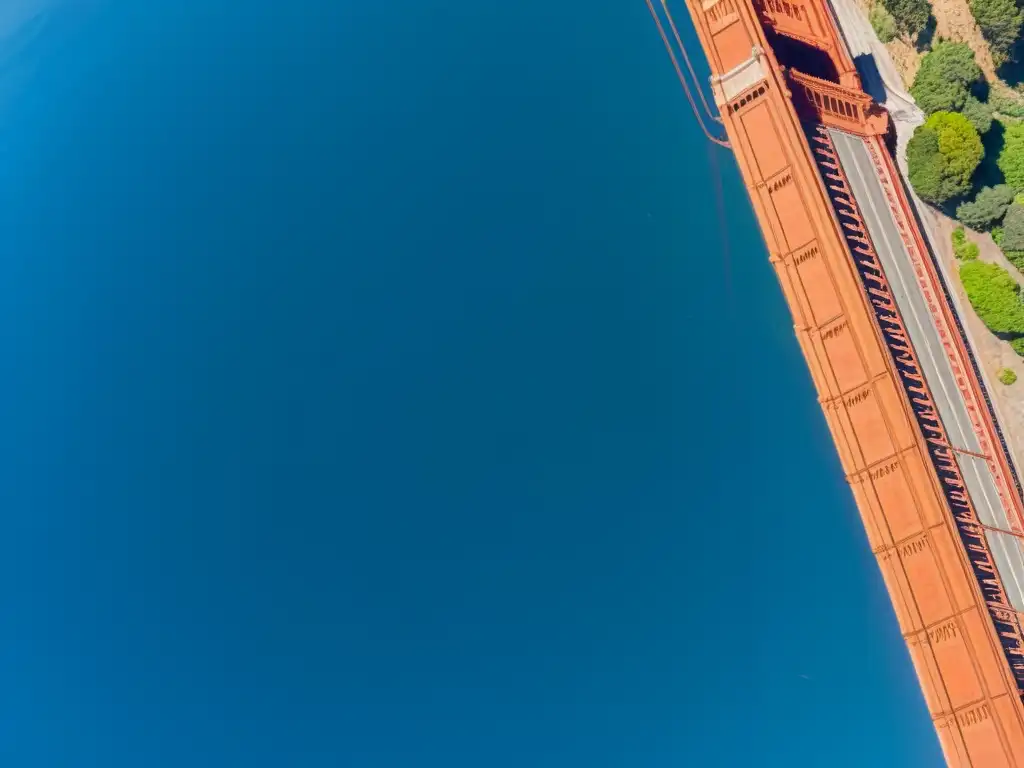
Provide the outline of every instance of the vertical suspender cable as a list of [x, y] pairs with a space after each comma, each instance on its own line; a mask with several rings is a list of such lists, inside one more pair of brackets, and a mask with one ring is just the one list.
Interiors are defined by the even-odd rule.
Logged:
[[[730, 256], [728, 238], [728, 223], [725, 216], [721, 174], [719, 170], [714, 150], [707, 146], [711, 167], [712, 182], [715, 188], [715, 200], [720, 230], [723, 234], [723, 262], [727, 302], [729, 306], [733, 304]], [[664, 29], [651, 0], [646, 0], [649, 11], [654, 20], [691, 108], [705, 136], [714, 143], [725, 148], [731, 148], [729, 143], [712, 135], [708, 130], [688, 86]], [[703, 101], [703, 92], [700, 93]]]
[[703, 132], [708, 139], [718, 145], [727, 148], [732, 148], [729, 143], [712, 135], [705, 124], [687, 83], [663, 26], [651, 0], [645, 0], [650, 13], [655, 22], [661, 37], [672, 62], [678, 78], [693, 112]]
[[667, 4], [667, 0], [661, 0], [664, 11], [680, 51], [698, 92], [706, 114], [713, 120], [722, 123], [722, 119], [712, 111], [706, 98], [702, 87], [686, 51], [686, 50]]

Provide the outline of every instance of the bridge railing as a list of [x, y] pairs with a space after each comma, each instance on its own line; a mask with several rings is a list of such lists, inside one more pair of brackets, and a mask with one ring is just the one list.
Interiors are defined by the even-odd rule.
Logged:
[[875, 103], [870, 96], [861, 91], [849, 88], [791, 69], [785, 69], [784, 73], [790, 88], [794, 104], [802, 118], [862, 136], [883, 135], [889, 131], [889, 118], [885, 110]]
[[893, 363], [925, 441], [925, 446], [952, 514], [954, 523], [973, 571], [1020, 696], [1024, 700], [1024, 631], [1019, 617], [1009, 599], [983, 527], [976, 511], [915, 351], [909, 342], [909, 337], [891, 288], [862, 219], [831, 139], [827, 131], [817, 126], [806, 129], [812, 151], [834, 211], [842, 226], [849, 250]]

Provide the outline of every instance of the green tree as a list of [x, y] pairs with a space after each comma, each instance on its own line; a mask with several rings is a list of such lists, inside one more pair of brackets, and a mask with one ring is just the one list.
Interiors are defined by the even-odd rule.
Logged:
[[993, 120], [993, 109], [989, 104], [979, 101], [973, 94], [968, 93], [961, 111], [964, 116], [968, 119], [980, 134], [985, 134], [990, 130]]
[[941, 111], [931, 115], [924, 124], [917, 128], [907, 147], [907, 153], [910, 181], [918, 195], [929, 202], [940, 204], [970, 191], [972, 175], [985, 154], [978, 133], [963, 115]]
[[1009, 341], [1010, 345], [1014, 352], [1020, 356], [1024, 357], [1024, 336], [1013, 339]]
[[961, 204], [956, 211], [956, 217], [964, 224], [972, 229], [980, 231], [987, 230], [1001, 220], [1014, 199], [1014, 190], [1008, 185], [1003, 184], [992, 187], [983, 187], [978, 193], [973, 201]]
[[934, 131], [927, 129], [922, 125], [917, 128], [907, 146], [907, 158], [910, 183], [917, 194], [923, 199], [929, 202], [940, 204], [956, 195], [944, 174], [944, 162], [939, 151], [938, 138]]
[[1011, 117], [1024, 118], [1024, 98], [1017, 92], [997, 82], [991, 85], [988, 97], [988, 103], [996, 112]]
[[910, 183], [920, 197], [931, 203], [940, 204], [955, 196], [956, 190], [944, 173], [945, 163], [940, 152], [936, 133], [922, 125], [917, 128], [907, 146], [907, 158]]
[[1001, 248], [1006, 252], [1024, 251], [1024, 206], [1014, 202], [1008, 209], [1004, 218]]
[[1024, 304], [1021, 300], [1019, 286], [1009, 273], [1000, 266], [972, 259], [960, 265], [960, 277], [970, 302], [978, 316], [994, 334], [1017, 336], [1024, 335]]
[[898, 31], [896, 21], [890, 12], [881, 4], [876, 4], [871, 7], [869, 14], [869, 20], [874, 31], [881, 42], [886, 43], [890, 42], [896, 38]]
[[965, 43], [941, 42], [934, 46], [933, 50], [924, 56], [911, 88], [911, 93], [920, 108], [927, 114], [939, 111], [959, 111], [964, 107], [972, 85], [981, 80], [982, 72], [975, 60], [974, 51]]
[[947, 161], [947, 171], [956, 178], [958, 184], [962, 189], [961, 194], [967, 192], [970, 188], [973, 175], [984, 156], [984, 150], [978, 132], [966, 117], [961, 114], [946, 112], [933, 113], [924, 123], [937, 133], [940, 152]]
[[972, 13], [988, 43], [994, 59], [997, 64], [1005, 60], [1020, 34], [1023, 18], [1016, 4], [1016, 0], [971, 0], [970, 5]]
[[1024, 272], [1024, 251], [1019, 251], [1007, 250], [1003, 252], [1007, 259], [1015, 266], [1018, 271]]
[[925, 27], [931, 14], [931, 8], [928, 0], [883, 0], [884, 7], [893, 17], [899, 31], [910, 37], [916, 37]]
[[1008, 386], [1016, 382], [1018, 377], [1014, 371], [1008, 368], [1004, 368], [998, 373], [998, 378], [1001, 383]]
[[1018, 191], [1024, 190], [1024, 123], [1012, 123], [1005, 126], [1004, 142], [997, 161], [998, 166], [1002, 172], [1006, 183]]

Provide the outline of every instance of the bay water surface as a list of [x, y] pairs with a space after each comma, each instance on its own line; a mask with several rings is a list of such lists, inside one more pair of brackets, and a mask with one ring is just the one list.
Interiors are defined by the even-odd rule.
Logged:
[[0, 12], [0, 761], [6, 766], [275, 766], [381, 768], [776, 766], [900, 768], [941, 764], [937, 744], [732, 157], [702, 139], [641, 0], [368, 3], [349, 0], [7, 0]]

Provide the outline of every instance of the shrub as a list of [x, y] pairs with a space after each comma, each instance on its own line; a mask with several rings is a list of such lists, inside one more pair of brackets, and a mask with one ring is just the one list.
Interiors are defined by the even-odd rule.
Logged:
[[1014, 0], [971, 0], [970, 7], [972, 13], [989, 45], [994, 60], [997, 65], [1006, 60], [1010, 51], [1020, 35], [1022, 20], [1022, 16]]
[[1018, 251], [1008, 250], [1003, 252], [1006, 257], [1019, 271], [1024, 272], [1024, 251]]
[[956, 213], [957, 219], [970, 228], [980, 231], [987, 230], [1001, 220], [1014, 198], [1014, 190], [1009, 186], [1004, 184], [993, 187], [983, 187], [978, 193], [973, 201], [964, 203], [958, 206]]
[[992, 228], [990, 233], [994, 242], [997, 246], [1001, 246], [1003, 237], [1003, 230], [1002, 226], [997, 226]]
[[968, 119], [980, 134], [984, 134], [990, 130], [993, 120], [993, 108], [988, 104], [980, 101], [972, 94], [968, 93], [961, 111], [964, 116]]
[[993, 84], [989, 92], [988, 103], [995, 111], [1003, 115], [1016, 118], [1024, 118], [1024, 100], [1019, 94], [1012, 90], [1001, 85]]
[[997, 334], [1006, 334], [1019, 335], [1024, 334], [1024, 305], [1021, 301], [1019, 286], [1007, 271], [997, 265], [973, 260], [963, 263], [960, 267], [960, 277], [970, 302], [979, 317], [991, 331]]
[[1020, 356], [1024, 357], [1024, 337], [1020, 337], [1013, 339], [1009, 342], [1012, 349], [1016, 353]]
[[1017, 376], [1015, 372], [1008, 368], [1004, 368], [998, 373], [998, 378], [1001, 383], [1008, 386], [1016, 382]]
[[965, 261], [975, 259], [979, 256], [979, 249], [977, 244], [968, 241], [963, 227], [958, 227], [953, 232], [951, 237], [953, 246], [954, 253], [957, 259]]
[[940, 204], [969, 191], [973, 174], [984, 154], [979, 135], [972, 125], [963, 115], [941, 111], [932, 114], [924, 124], [916, 129], [908, 145], [907, 154], [910, 181], [916, 192], [927, 201]]
[[1004, 143], [997, 160], [997, 165], [1002, 172], [1006, 183], [1018, 191], [1024, 191], [1024, 123], [1007, 124], [1004, 135]]
[[899, 31], [910, 37], [916, 37], [926, 26], [931, 14], [931, 8], [928, 0], [882, 0], [885, 8], [893, 18]]
[[1005, 251], [1024, 251], [1024, 206], [1014, 203], [1007, 211], [1003, 223], [1003, 232], [1001, 246]]
[[963, 108], [969, 94], [970, 87], [981, 79], [982, 73], [975, 60], [974, 52], [966, 43], [939, 42], [929, 53], [924, 56], [911, 88], [911, 93], [920, 108], [928, 114], [940, 111], [958, 111]]
[[897, 37], [897, 25], [895, 20], [891, 13], [882, 4], [877, 4], [871, 7], [869, 14], [869, 20], [874, 31], [881, 42], [886, 43], [890, 42]]

